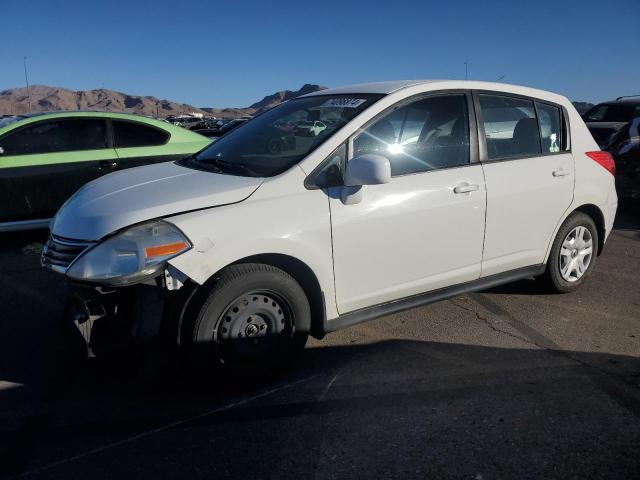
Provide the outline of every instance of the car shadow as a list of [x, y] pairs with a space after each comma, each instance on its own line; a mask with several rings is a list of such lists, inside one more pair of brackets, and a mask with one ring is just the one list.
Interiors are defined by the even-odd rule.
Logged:
[[621, 211], [619, 210], [616, 215], [614, 226], [614, 234], [621, 235], [627, 238], [638, 240], [640, 240], [640, 208], [633, 210], [628, 209]]
[[[505, 417], [517, 422], [518, 430], [542, 421], [543, 432], [532, 431], [531, 435], [582, 435], [583, 422], [603, 430], [600, 423], [619, 417], [640, 419], [640, 396], [634, 387], [628, 387], [635, 378], [605, 374], [597, 367], [604, 362], [624, 365], [625, 371], [640, 372], [640, 358], [580, 352], [566, 352], [399, 340], [366, 344], [310, 348], [292, 364], [275, 368], [268, 374], [240, 376], [237, 372], [204, 365], [165, 370], [153, 378], [125, 378], [90, 362], [80, 376], [54, 392], [41, 390], [36, 396], [28, 385], [1, 392], [2, 417], [0, 463], [6, 475], [18, 475], [108, 445], [141, 436], [153, 435], [179, 428], [193, 438], [194, 448], [199, 448], [205, 434], [226, 440], [218, 445], [219, 463], [209, 467], [211, 474], [232, 470], [237, 478], [274, 478], [285, 473], [276, 468], [271, 473], [265, 463], [247, 462], [244, 451], [264, 440], [265, 457], [279, 456], [278, 442], [299, 437], [314, 445], [315, 454], [299, 463], [289, 474], [303, 478], [312, 464], [318, 463], [323, 439], [344, 422], [361, 433], [351, 436], [348, 430], [341, 432], [340, 442], [360, 442], [360, 448], [372, 448], [361, 435], [373, 428], [380, 436], [394, 442], [397, 449], [416, 448], [415, 423], [432, 422], [440, 429], [454, 429], [457, 445], [453, 460], [482, 471], [481, 460], [472, 456], [473, 443], [464, 439], [464, 432], [477, 427], [478, 418], [491, 418], [494, 423]], [[626, 456], [622, 460], [625, 467], [636, 462], [625, 455], [635, 455], [634, 446], [612, 436], [616, 432], [604, 432], [599, 439]], [[115, 452], [102, 454], [114, 479], [133, 468]], [[520, 435], [492, 426], [483, 427], [486, 436], [494, 435], [507, 443]], [[380, 414], [393, 418], [384, 431], [357, 423], [355, 419], [385, 423]], [[552, 418], [565, 415], [570, 419], [557, 426], [539, 413], [546, 408]], [[135, 447], [145, 457], [155, 458], [157, 445]], [[188, 464], [191, 455], [173, 453], [173, 462]], [[579, 409], [595, 409], [591, 419], [580, 415]], [[609, 412], [601, 411], [603, 400], [614, 405]], [[528, 457], [520, 451], [505, 447], [508, 454]], [[170, 471], [149, 476], [171, 478]], [[442, 466], [432, 473], [444, 474], [448, 471]], [[380, 453], [390, 462], [395, 457]], [[328, 425], [312, 419], [324, 418]]]
[[0, 381], [33, 385], [39, 388], [55, 388], [61, 372], [67, 372], [67, 362], [77, 361], [73, 354], [83, 353], [75, 329], [63, 322], [67, 295], [66, 286], [59, 276], [40, 267], [40, 255], [48, 232], [35, 231], [0, 235], [0, 304], [2, 311], [0, 318]]

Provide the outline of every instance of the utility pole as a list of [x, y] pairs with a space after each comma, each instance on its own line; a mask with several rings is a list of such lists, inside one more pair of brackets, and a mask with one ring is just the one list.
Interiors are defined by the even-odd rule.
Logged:
[[31, 113], [32, 111], [30, 95], [30, 92], [28, 78], [27, 67], [26, 62], [27, 58], [25, 55], [23, 58], [23, 62], [25, 77], [26, 87], [27, 91], [27, 95], [29, 111]]

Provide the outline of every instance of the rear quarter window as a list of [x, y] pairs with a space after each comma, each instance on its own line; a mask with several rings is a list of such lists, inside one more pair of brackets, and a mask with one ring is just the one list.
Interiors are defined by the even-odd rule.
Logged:
[[542, 153], [556, 153], [561, 151], [562, 141], [562, 117], [560, 108], [555, 106], [544, 103], [536, 102], [536, 106], [540, 128], [542, 144]]
[[112, 120], [114, 139], [114, 146], [117, 148], [156, 146], [163, 145], [167, 143], [170, 137], [169, 133], [157, 128], [139, 123], [135, 122]]

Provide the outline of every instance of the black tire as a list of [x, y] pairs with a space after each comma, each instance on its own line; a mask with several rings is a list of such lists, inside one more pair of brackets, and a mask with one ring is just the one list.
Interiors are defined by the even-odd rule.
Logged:
[[308, 338], [311, 318], [309, 302], [304, 291], [294, 278], [282, 270], [269, 265], [253, 263], [233, 265], [223, 270], [217, 277], [195, 317], [192, 334], [193, 345], [200, 355], [213, 356], [222, 364], [270, 366], [302, 350]]
[[[591, 273], [595, 266], [598, 248], [598, 230], [592, 218], [586, 214], [581, 212], [573, 212], [565, 221], [560, 228], [553, 243], [547, 264], [547, 267], [542, 279], [550, 290], [559, 293], [566, 293], [574, 291], [580, 287]], [[569, 233], [578, 227], [583, 227], [587, 229], [591, 237], [592, 247], [592, 253], [590, 257], [588, 265], [582, 276], [573, 281], [569, 281], [563, 277], [561, 271], [562, 263], [561, 254], [562, 246]]]

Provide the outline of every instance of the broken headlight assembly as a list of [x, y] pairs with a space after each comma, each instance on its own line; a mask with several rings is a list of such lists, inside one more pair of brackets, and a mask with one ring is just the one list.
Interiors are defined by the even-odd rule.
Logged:
[[114, 286], [121, 286], [128, 285], [158, 274], [168, 260], [190, 249], [192, 244], [176, 226], [164, 221], [155, 221], [148, 223], [134, 226], [124, 230], [98, 244], [84, 253], [72, 263], [66, 273], [73, 280], [92, 282]]

